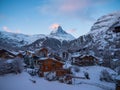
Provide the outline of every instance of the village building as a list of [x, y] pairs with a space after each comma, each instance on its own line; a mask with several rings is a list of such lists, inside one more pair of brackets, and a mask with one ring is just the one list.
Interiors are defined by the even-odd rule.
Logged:
[[16, 55], [15, 55], [9, 51], [5, 50], [6, 49], [1, 49], [0, 52], [0, 58], [7, 59], [11, 59], [16, 57]]
[[94, 65], [98, 63], [98, 59], [95, 57], [91, 55], [76, 55], [72, 57], [72, 64], [78, 65], [81, 66], [85, 66]]
[[[65, 78], [66, 82], [68, 79], [70, 82], [70, 78], [68, 75], [66, 78], [65, 76], [70, 74], [70, 69], [62, 67], [64, 66], [64, 64], [61, 60], [61, 58], [57, 55], [53, 53], [49, 53], [47, 48], [41, 48], [41, 49], [34, 51], [36, 52], [32, 54], [32, 57], [31, 54], [28, 52], [26, 52], [26, 54], [24, 58], [24, 60], [27, 65], [27, 67], [33, 68], [36, 69], [39, 76], [42, 77], [46, 78], [48, 81], [47, 77], [50, 75], [51, 77], [51, 74], [55, 76], [52, 77], [55, 77], [57, 80], [61, 78], [65, 77]], [[30, 59], [29, 57], [30, 54]]]
[[[56, 70], [61, 70], [64, 64], [63, 63], [51, 58], [40, 58], [37, 62], [38, 63], [38, 67], [39, 67], [39, 74], [40, 76], [44, 76], [45, 72], [55, 72]], [[59, 71], [56, 72], [59, 73], [58, 75], [61, 74]], [[56, 74], [57, 75], [57, 74]]]
[[38, 52], [37, 50], [37, 55], [33, 57], [34, 59], [34, 63], [35, 67], [39, 69], [39, 73], [38, 71], [39, 76], [44, 77], [47, 75], [45, 74], [51, 73], [55, 74], [56, 77], [60, 77], [65, 75], [69, 73], [69, 70], [68, 69], [64, 69], [63, 67], [64, 63], [60, 61], [60, 57], [55, 56], [54, 54], [48, 55], [48, 51], [47, 48], [44, 48], [40, 49]]

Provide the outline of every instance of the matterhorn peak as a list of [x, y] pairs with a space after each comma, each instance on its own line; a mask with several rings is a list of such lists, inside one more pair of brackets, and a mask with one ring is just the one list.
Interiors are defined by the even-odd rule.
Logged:
[[61, 26], [59, 25], [54, 28], [53, 29], [49, 36], [50, 37], [55, 38], [61, 40], [74, 40], [75, 38], [70, 34], [69, 34], [63, 30]]
[[59, 26], [55, 28], [50, 34], [51, 35], [55, 35], [64, 34], [68, 34], [61, 28], [63, 27]]

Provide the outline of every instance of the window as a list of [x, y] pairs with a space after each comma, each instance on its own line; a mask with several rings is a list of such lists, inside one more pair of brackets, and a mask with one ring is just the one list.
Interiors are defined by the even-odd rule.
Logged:
[[46, 66], [45, 69], [48, 70], [48, 66]]
[[113, 32], [118, 33], [120, 33], [120, 26], [116, 27], [115, 28], [113, 31]]
[[53, 62], [52, 65], [54, 68], [56, 63], [54, 62]]

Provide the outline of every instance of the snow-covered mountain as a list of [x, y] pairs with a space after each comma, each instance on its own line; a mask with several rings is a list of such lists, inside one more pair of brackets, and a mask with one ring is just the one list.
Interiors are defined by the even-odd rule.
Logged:
[[75, 37], [70, 34], [69, 34], [63, 30], [61, 26], [58, 26], [57, 28], [50, 33], [49, 37], [54, 38], [61, 40], [65, 40], [70, 41], [75, 39]]
[[7, 48], [11, 49], [18, 48], [16, 49], [20, 48], [21, 50], [21, 47], [25, 47], [27, 46], [28, 48], [28, 45], [31, 49], [32, 46], [32, 49], [37, 48], [41, 48], [39, 47], [46, 46], [55, 47], [56, 44], [59, 48], [60, 48], [62, 42], [65, 41], [63, 42], [67, 41], [65, 42], [75, 39], [73, 36], [65, 32], [61, 27], [60, 25], [56, 30], [51, 32], [50, 35], [46, 36], [48, 35], [39, 34], [35, 35], [28, 35], [15, 33], [7, 32], [1, 30], [0, 33], [0, 48], [9, 49]]
[[6, 46], [19, 47], [24, 46], [32, 43], [38, 39], [43, 38], [47, 37], [46, 36], [42, 34], [34, 35], [30, 35], [18, 34], [9, 32], [1, 31], [0, 32], [0, 47], [3, 47], [1, 46], [6, 47], [4, 46], [8, 47]]
[[[98, 43], [98, 48], [104, 50], [107, 46], [107, 48], [110, 47], [112, 47], [108, 49], [110, 50], [113, 49], [114, 46], [114, 49], [119, 42], [120, 45], [120, 37], [118, 37], [120, 34], [120, 32], [116, 33], [114, 31], [116, 26], [119, 26], [120, 28], [120, 12], [116, 12], [114, 13], [110, 13], [112, 14], [105, 15], [101, 17], [96, 21], [92, 27], [90, 32], [89, 33], [91, 36], [92, 34], [93, 40], [97, 45]], [[113, 48], [112, 46], [113, 45]]]
[[92, 55], [91, 54], [97, 57], [102, 59], [103, 61], [104, 59], [104, 65], [114, 68], [120, 65], [120, 59], [119, 61], [120, 55], [120, 31], [118, 32], [114, 32], [116, 26], [119, 26], [120, 28], [120, 12], [114, 12], [116, 13], [112, 13], [101, 17], [95, 22], [91, 28], [90, 32], [88, 34], [81, 36], [77, 39], [73, 41], [70, 42], [70, 49], [76, 50], [80, 52], [80, 54], [88, 54]]
[[95, 30], [100, 31], [103, 30], [101, 31], [107, 30], [112, 26], [117, 23], [119, 22], [120, 16], [120, 12], [116, 12], [114, 13], [110, 13], [112, 14], [105, 15], [101, 17], [96, 21], [92, 27], [90, 32], [93, 31], [97, 31]]

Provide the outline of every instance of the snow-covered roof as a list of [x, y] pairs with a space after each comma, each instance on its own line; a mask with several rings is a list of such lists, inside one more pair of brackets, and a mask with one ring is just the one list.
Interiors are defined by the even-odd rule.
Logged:
[[49, 58], [47, 57], [43, 57], [39, 58], [39, 60], [45, 60]]
[[82, 55], [81, 58], [85, 57], [86, 56], [92, 56], [96, 58], [95, 56], [91, 55]]
[[114, 62], [118, 61], [120, 59], [113, 59]]
[[70, 57], [79, 57], [81, 55], [79, 54], [74, 54]]
[[53, 59], [52, 60], [65, 64], [63, 62], [59, 61], [54, 58], [45, 57], [41, 57], [43, 58], [40, 58], [37, 60], [42, 61], [49, 59]]

